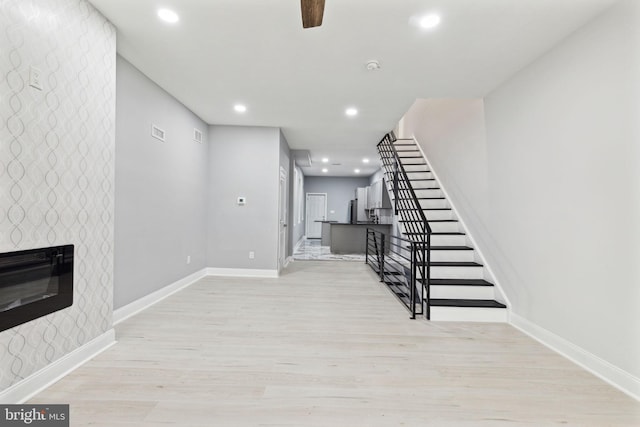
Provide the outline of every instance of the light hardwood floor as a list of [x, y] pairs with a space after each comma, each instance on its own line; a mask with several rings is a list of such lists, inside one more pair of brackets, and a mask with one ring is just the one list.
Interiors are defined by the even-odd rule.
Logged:
[[118, 344], [41, 393], [31, 402], [71, 404], [72, 426], [333, 426], [541, 426], [562, 425], [585, 426], [640, 426], [640, 404], [506, 324], [433, 323], [408, 319], [408, 314], [364, 264], [349, 262], [294, 262], [280, 279], [206, 278], [117, 326]]

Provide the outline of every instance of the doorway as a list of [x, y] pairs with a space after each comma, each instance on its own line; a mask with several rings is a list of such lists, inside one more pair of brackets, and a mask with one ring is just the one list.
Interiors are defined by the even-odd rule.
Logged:
[[322, 229], [322, 225], [320, 221], [326, 220], [327, 204], [327, 193], [306, 193], [306, 221], [305, 223], [306, 227], [305, 233], [307, 238], [312, 239], [321, 238]]
[[278, 270], [280, 271], [286, 264], [287, 255], [286, 251], [287, 231], [287, 210], [288, 206], [287, 195], [287, 173], [284, 168], [280, 168], [279, 193], [279, 233], [278, 256]]

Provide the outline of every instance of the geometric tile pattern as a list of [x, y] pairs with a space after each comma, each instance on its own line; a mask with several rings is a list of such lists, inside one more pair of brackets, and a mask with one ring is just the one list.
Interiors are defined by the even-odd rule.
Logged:
[[[75, 244], [74, 303], [71, 307], [0, 333], [0, 391], [18, 382], [112, 328], [113, 259], [116, 31], [114, 27], [85, 0], [0, 0], [0, 252], [67, 244]], [[30, 71], [32, 66], [40, 70], [41, 91], [30, 86]]]
[[311, 239], [303, 238], [295, 248], [292, 258], [295, 260], [306, 260], [329, 261], [353, 261], [364, 262], [366, 258], [365, 254], [333, 254], [330, 250], [330, 246], [322, 246], [320, 239]]

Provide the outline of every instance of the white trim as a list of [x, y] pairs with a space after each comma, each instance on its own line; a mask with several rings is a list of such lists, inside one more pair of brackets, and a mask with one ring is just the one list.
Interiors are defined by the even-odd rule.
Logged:
[[303, 243], [306, 239], [306, 235], [302, 235], [298, 241], [294, 246], [293, 253], [295, 253]]
[[110, 329], [101, 335], [43, 368], [37, 372], [6, 389], [0, 393], [0, 403], [5, 404], [19, 404], [28, 400], [65, 376], [88, 361], [116, 343], [114, 329]]
[[134, 315], [144, 310], [171, 295], [187, 287], [206, 276], [207, 270], [203, 269], [199, 271], [183, 278], [156, 291], [140, 298], [118, 309], [113, 311], [113, 324], [116, 325]]
[[293, 261], [293, 256], [288, 256], [285, 261], [285, 263], [283, 267], [284, 268], [288, 267], [289, 263]]
[[640, 401], [640, 378], [636, 377], [630, 373], [625, 371], [576, 345], [553, 333], [512, 312], [509, 323], [516, 328], [552, 350], [567, 358], [578, 365], [636, 400]]
[[416, 137], [412, 134], [412, 139], [428, 165], [431, 173], [432, 173], [446, 199], [449, 203], [457, 219], [465, 230], [466, 235], [469, 239], [472, 246], [478, 255], [483, 265], [490, 277], [489, 279], [494, 285], [507, 306], [507, 311], [510, 315], [512, 305], [511, 304], [499, 281], [487, 261], [480, 247], [472, 235], [471, 230], [466, 224], [455, 205], [452, 199], [447, 192], [442, 182], [435, 171], [422, 148], [418, 142]]
[[247, 269], [225, 268], [207, 268], [207, 276], [216, 276], [239, 277], [253, 277], [274, 278], [278, 278], [278, 270], [276, 269], [271, 270], [263, 269]]

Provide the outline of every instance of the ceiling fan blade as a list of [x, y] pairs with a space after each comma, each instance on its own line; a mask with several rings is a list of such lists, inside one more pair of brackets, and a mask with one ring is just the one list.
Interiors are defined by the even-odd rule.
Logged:
[[325, 1], [326, 0], [301, 0], [301, 8], [302, 14], [303, 28], [307, 28], [316, 27], [322, 25]]

